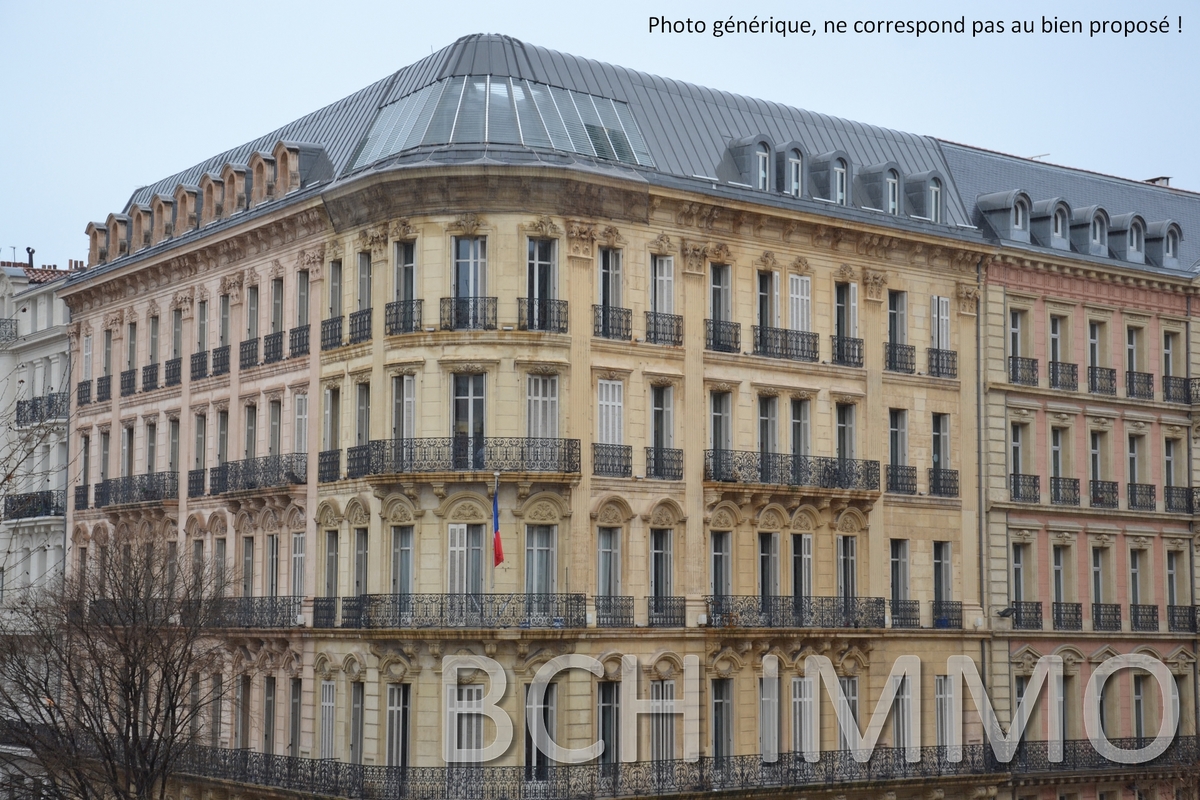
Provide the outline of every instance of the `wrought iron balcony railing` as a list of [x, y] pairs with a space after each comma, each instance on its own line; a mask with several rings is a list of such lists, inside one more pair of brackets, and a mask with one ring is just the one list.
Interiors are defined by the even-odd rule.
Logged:
[[1189, 382], [1187, 378], [1172, 376], [1163, 376], [1162, 381], [1163, 400], [1167, 402], [1187, 404], [1191, 402], [1191, 396]]
[[348, 344], [355, 344], [371, 340], [372, 334], [373, 308], [369, 307], [350, 313], [349, 318], [349, 329]]
[[1167, 607], [1168, 627], [1171, 632], [1186, 632], [1195, 633], [1197, 629], [1197, 620], [1196, 607], [1191, 605], [1184, 606], [1170, 605]]
[[230, 371], [230, 359], [231, 345], [221, 345], [212, 349], [212, 365], [211, 373], [213, 377], [228, 374]]
[[893, 465], [888, 464], [886, 470], [886, 491], [890, 493], [915, 495], [917, 487], [917, 471], [915, 466]]
[[646, 316], [646, 343], [674, 346], [683, 346], [683, 317], [679, 315], [647, 311]]
[[284, 357], [284, 331], [278, 331], [273, 333], [268, 334], [263, 337], [263, 364], [269, 364], [276, 363], [282, 361]]
[[1010, 355], [1008, 363], [1008, 375], [1009, 383], [1016, 385], [1037, 386], [1039, 381], [1038, 359]]
[[289, 334], [289, 356], [292, 358], [309, 355], [310, 351], [310, 324], [305, 324], [290, 329]]
[[1131, 630], [1142, 632], [1157, 632], [1159, 628], [1159, 609], [1158, 605], [1140, 604], [1130, 604], [1130, 610]]
[[337, 628], [339, 599], [335, 597], [315, 597], [313, 601], [313, 627], [324, 629]]
[[14, 318], [10, 319], [0, 319], [0, 346], [5, 346], [16, 340], [18, 333], [18, 320]]
[[920, 603], [916, 600], [906, 600], [890, 599], [891, 628], [907, 628], [911, 629], [920, 628], [921, 624], [920, 615]]
[[301, 626], [303, 622], [301, 612], [303, 598], [298, 596], [276, 596], [274, 597], [223, 597], [210, 600], [211, 607], [205, 621], [208, 626], [226, 628], [285, 628]]
[[169, 471], [114, 478], [102, 482], [97, 488], [96, 507], [173, 500], [178, 499], [178, 472]]
[[960, 492], [959, 485], [959, 471], [951, 469], [940, 469], [932, 468], [928, 470], [929, 494], [933, 496], [944, 497], [958, 497]]
[[89, 485], [83, 484], [74, 487], [74, 507], [76, 511], [88, 509], [89, 491]]
[[596, 626], [601, 628], [634, 627], [634, 598], [630, 596], [596, 596], [594, 600], [596, 620]]
[[961, 629], [963, 624], [962, 602], [950, 600], [933, 600], [932, 605], [933, 628], [950, 629]]
[[4, 501], [4, 518], [9, 520], [53, 516], [65, 516], [66, 508], [66, 490], [48, 490], [5, 496]]
[[364, 445], [349, 448], [347, 452], [347, 477], [352, 479], [375, 475], [460, 471], [495, 471], [518, 472], [575, 473], [580, 472], [580, 441], [576, 439], [544, 438], [456, 436], [452, 437], [373, 440]]
[[182, 358], [176, 358], [168, 359], [164, 364], [164, 376], [165, 374], [164, 385], [170, 387], [180, 385], [181, 381], [182, 367]]
[[228, 462], [209, 469], [210, 494], [215, 495], [227, 492], [274, 488], [307, 483], [307, 453], [294, 453], [260, 457]]
[[423, 329], [423, 300], [409, 300], [388, 303], [385, 307], [385, 331], [387, 335], [394, 335], [419, 332]]
[[136, 392], [136, 386], [137, 370], [135, 368], [125, 370], [120, 373], [120, 397], [132, 396]]
[[934, 348], [927, 348], [928, 362], [928, 375], [932, 377], [957, 378], [957, 351]]
[[1055, 505], [1076, 506], [1080, 505], [1080, 482], [1078, 478], [1050, 477], [1050, 502]]
[[683, 449], [673, 448], [646, 447], [646, 478], [664, 480], [683, 480], [684, 463]]
[[609, 339], [628, 341], [632, 338], [632, 310], [625, 308], [607, 305], [593, 305], [594, 336]]
[[191, 369], [190, 372], [191, 380], [195, 381], [208, 377], [209, 352], [206, 350], [191, 354], [190, 365]]
[[92, 379], [80, 381], [77, 385], [77, 391], [76, 402], [78, 406], [86, 405], [90, 403], [92, 398]]
[[155, 391], [158, 387], [159, 364], [155, 363], [146, 365], [142, 369], [142, 392]]
[[1130, 510], [1145, 510], [1152, 511], [1156, 509], [1156, 485], [1146, 484], [1128, 483], [1127, 488], [1127, 505]]
[[716, 352], [741, 353], [740, 334], [740, 323], [723, 320], [705, 319], [706, 339], [705, 349]]
[[1095, 367], [1091, 365], [1088, 369], [1089, 393], [1116, 396], [1116, 370], [1112, 368]]
[[1096, 508], [1117, 509], [1119, 493], [1117, 481], [1090, 480], [1089, 485], [1090, 506]]
[[343, 346], [343, 315], [331, 318], [321, 321], [321, 350], [326, 351], [336, 349]]
[[112, 375], [103, 375], [96, 379], [96, 398], [97, 402], [108, 402], [111, 398], [111, 385]]
[[452, 298], [441, 298], [441, 329], [446, 330], [462, 330], [466, 329], [493, 330], [497, 328], [497, 297], [454, 297]]
[[1154, 376], [1149, 373], [1130, 371], [1126, 371], [1126, 396], [1130, 398], [1154, 400]]
[[1074, 363], [1054, 361], [1049, 361], [1048, 366], [1049, 388], [1064, 391], [1078, 391], [1078, 365]]
[[627, 445], [618, 445], [594, 443], [592, 447], [593, 451], [593, 474], [600, 476], [623, 477], [630, 477], [632, 473], [632, 447]]
[[239, 369], [246, 370], [259, 366], [259, 347], [260, 341], [258, 337], [240, 342], [239, 351]]
[[754, 340], [754, 354], [769, 357], [816, 363], [819, 357], [819, 335], [813, 332], [783, 329], [770, 327], [752, 326], [752, 333]]
[[1092, 603], [1092, 613], [1093, 631], [1120, 631], [1122, 627], [1122, 616], [1120, 604], [1102, 603]]
[[1180, 486], [1165, 486], [1164, 491], [1164, 510], [1169, 513], [1176, 513], [1189, 514], [1193, 513], [1192, 504], [1192, 488]]
[[915, 347], [911, 345], [889, 342], [885, 342], [884, 358], [885, 370], [910, 374], [915, 373]]
[[648, 596], [647, 601], [648, 623], [649, 627], [686, 627], [686, 598], [681, 596]]
[[55, 392], [26, 400], [18, 400], [16, 408], [16, 422], [18, 426], [30, 426], [53, 420], [65, 419], [69, 412], [69, 394], [65, 392]]
[[1010, 604], [1013, 610], [1012, 625], [1015, 630], [1041, 630], [1043, 626], [1042, 605], [1041, 601], [1016, 601]]
[[474, 593], [449, 594], [379, 594], [340, 597], [341, 613], [339, 627], [357, 629], [399, 629], [460, 628], [503, 629], [510, 628], [541, 629], [586, 628], [586, 599], [584, 594], [563, 594], [518, 593], [504, 594]]
[[568, 302], [564, 300], [541, 298], [518, 298], [518, 330], [568, 333]]
[[1055, 630], [1068, 630], [1075, 631], [1082, 630], [1083, 625], [1082, 608], [1082, 603], [1068, 602], [1054, 602], [1052, 606], [1053, 626]]
[[1040, 476], [1027, 474], [1011, 473], [1010, 478], [1010, 499], [1014, 502], [1020, 502], [1035, 503], [1040, 502]]
[[784, 454], [769, 454], [752, 451], [705, 450], [705, 480], [735, 483], [752, 483], [803, 486], [820, 488], [871, 491], [879, 491], [880, 466], [878, 461]]
[[187, 494], [188, 498], [195, 498], [204, 496], [205, 492], [205, 479], [207, 471], [203, 468], [188, 470], [188, 475]]
[[885, 628], [885, 602], [884, 598], [855, 597], [760, 596], [709, 595], [705, 597], [708, 628], [770, 628], [793, 627], [837, 628]]
[[831, 336], [832, 350], [832, 363], [844, 366], [863, 367], [863, 340], [858, 338], [839, 336]]
[[318, 482], [329, 482], [336, 481], [341, 479], [341, 462], [342, 450], [331, 450], [321, 451], [318, 455]]

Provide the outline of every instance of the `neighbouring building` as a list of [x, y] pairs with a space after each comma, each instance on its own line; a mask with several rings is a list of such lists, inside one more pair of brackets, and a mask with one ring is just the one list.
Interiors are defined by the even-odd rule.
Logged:
[[[1195, 627], [1191, 516], [1191, 306], [1200, 196], [1006, 157], [664, 79], [493, 36], [468, 36], [335, 104], [135, 192], [126, 208], [88, 226], [89, 263], [60, 289], [73, 317], [69, 565], [78, 569], [118, 529], [156, 531], [192, 564], [211, 564], [230, 577], [229, 672], [201, 678], [229, 690], [174, 790], [180, 795], [438, 797], [785, 796], [1068, 797], [1096, 800], [1138, 781], [1174, 795], [1195, 763]], [[1102, 763], [1075, 725], [1066, 766], [1047, 762], [1041, 716], [1012, 764], [992, 759], [976, 715], [966, 714], [962, 746], [951, 745], [957, 689], [947, 659], [973, 658], [1006, 726], [1029, 659], [1055, 652], [1069, 659], [1072, 711], [1097, 660], [1147, 647], [1175, 670], [1187, 737], [1150, 767]], [[443, 761], [445, 707], [481, 703], [489, 684], [475, 669], [443, 689], [444, 657], [485, 656], [504, 666], [514, 743], [495, 763], [464, 766]], [[1091, 319], [1107, 324], [1100, 367], [1115, 368], [1128, 331], [1140, 331], [1129, 373], [1170, 376], [1148, 399], [1093, 395], [1042, 381], [1025, 359], [1083, 360]], [[1135, 506], [1110, 513], [1050, 502], [1088, 459], [1088, 430], [1107, 434], [1098, 483], [1124, 469], [1128, 436]], [[1101, 604], [1132, 603], [1141, 626], [1094, 635], [1108, 608], [1079, 613], [1083, 630], [1031, 623], [1035, 610], [1084, 602], [1092, 547], [1107, 547]], [[864, 727], [881, 696], [892, 697], [875, 754], [860, 764], [820, 682], [804, 670], [810, 655], [829, 659], [832, 684]], [[1137, 736], [1158, 711], [1142, 676], [1121, 674], [1109, 735]], [[1142, 259], [1111, 245], [1135, 223], [1107, 215], [1109, 250], [1089, 246], [1082, 214], [1097, 203], [1141, 226]], [[588, 765], [559, 766], [534, 745], [533, 717], [565, 747], [606, 746]], [[562, 672], [540, 698], [530, 684], [543, 664], [566, 653], [595, 657], [599, 672]], [[449, 733], [460, 747], [481, 746], [495, 731], [474, 714]], [[1053, 557], [1071, 563], [1070, 589], [1050, 600]], [[632, 746], [618, 719], [647, 700]], [[917, 654], [921, 675], [890, 678], [894, 661]], [[1070, 432], [1056, 472], [1050, 443], [1055, 426]], [[665, 713], [670, 700], [695, 702], [696, 718]], [[1069, 236], [1046, 239], [1064, 208]], [[1141, 553], [1136, 581], [1127, 580], [1128, 553]], [[1060, 308], [1060, 350], [1046, 350]], [[503, 561], [492, 542], [495, 503]]]

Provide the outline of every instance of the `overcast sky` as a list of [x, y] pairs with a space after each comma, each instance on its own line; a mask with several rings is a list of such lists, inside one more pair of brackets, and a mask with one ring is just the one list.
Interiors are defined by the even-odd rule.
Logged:
[[[33, 246], [38, 265], [86, 258], [85, 225], [122, 210], [132, 191], [337, 100], [469, 33], [503, 33], [552, 49], [842, 117], [1090, 170], [1135, 179], [1171, 175], [1173, 186], [1200, 191], [1200, 148], [1196, 145], [1200, 84], [1200, 14], [1193, 3], [1063, 2], [877, 2], [645, 3], [425, 2], [356, 0], [264, 2], [136, 3], [114, 0], [101, 4], [0, 0], [0, 28], [5, 66], [0, 72], [3, 125], [0, 130], [0, 260], [26, 259], [25, 246]], [[1015, 21], [1033, 22], [1038, 34], [893, 35], [712, 35], [713, 19], [727, 20], [735, 8], [735, 19], [808, 19], [821, 31], [826, 20], [950, 19]], [[1090, 19], [1164, 21], [1170, 34], [1088, 36]], [[705, 20], [705, 34], [649, 34], [649, 8], [671, 19]], [[1040, 34], [1043, 15], [1083, 21], [1083, 35]]]

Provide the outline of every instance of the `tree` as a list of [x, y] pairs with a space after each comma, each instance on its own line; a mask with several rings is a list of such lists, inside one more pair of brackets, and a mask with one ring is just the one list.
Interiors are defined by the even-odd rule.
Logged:
[[73, 574], [13, 596], [0, 612], [0, 738], [11, 756], [0, 769], [24, 777], [30, 786], [40, 783], [42, 797], [76, 800], [163, 800], [168, 779], [198, 740], [210, 708], [219, 709], [221, 682], [209, 678], [221, 672], [227, 651], [209, 629], [220, 622], [222, 585], [202, 566], [180, 567], [175, 543], [127, 532], [117, 534], [79, 554]]

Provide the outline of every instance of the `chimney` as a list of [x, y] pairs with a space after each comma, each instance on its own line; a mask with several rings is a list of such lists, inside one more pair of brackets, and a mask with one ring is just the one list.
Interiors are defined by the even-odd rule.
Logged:
[[1170, 176], [1160, 176], [1144, 180], [1146, 183], [1157, 186], [1168, 187], [1170, 186]]
[[34, 257], [35, 249], [31, 247], [25, 247], [28, 255], [28, 267], [33, 270], [34, 267]]

